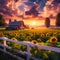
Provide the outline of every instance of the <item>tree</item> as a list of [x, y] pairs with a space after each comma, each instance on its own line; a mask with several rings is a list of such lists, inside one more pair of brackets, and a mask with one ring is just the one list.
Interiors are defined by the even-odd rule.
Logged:
[[6, 26], [5, 20], [4, 19], [2, 15], [0, 13], [0, 26]]
[[45, 25], [47, 28], [50, 27], [50, 19], [47, 17], [45, 20]]
[[60, 25], [60, 13], [58, 13], [56, 17], [56, 26], [59, 27]]

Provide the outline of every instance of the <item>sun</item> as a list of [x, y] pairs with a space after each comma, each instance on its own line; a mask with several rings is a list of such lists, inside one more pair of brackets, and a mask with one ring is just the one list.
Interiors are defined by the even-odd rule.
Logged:
[[32, 26], [36, 26], [37, 25], [36, 21], [32, 21], [31, 24]]

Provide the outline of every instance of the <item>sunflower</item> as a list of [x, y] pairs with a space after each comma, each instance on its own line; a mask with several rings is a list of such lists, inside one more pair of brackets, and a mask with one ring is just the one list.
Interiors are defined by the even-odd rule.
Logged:
[[13, 37], [13, 38], [10, 39], [17, 41], [17, 39]]
[[37, 35], [36, 34], [36, 32], [33, 32], [33, 36]]
[[37, 44], [37, 41], [36, 40], [32, 40], [32, 43]]
[[41, 38], [44, 38], [45, 35], [43, 34], [41, 34]]
[[0, 37], [4, 36], [3, 35], [3, 33], [0, 33]]
[[36, 40], [39, 42], [41, 42], [41, 39], [39, 38]]
[[51, 37], [50, 42], [51, 43], [57, 43], [58, 41], [59, 40], [55, 37]]
[[57, 36], [58, 33], [56, 32], [52, 35]]
[[14, 34], [12, 32], [8, 32], [10, 34]]
[[48, 33], [47, 32], [46, 37], [49, 37], [50, 35], [50, 33]]
[[15, 33], [15, 36], [19, 36], [19, 34], [17, 33]]

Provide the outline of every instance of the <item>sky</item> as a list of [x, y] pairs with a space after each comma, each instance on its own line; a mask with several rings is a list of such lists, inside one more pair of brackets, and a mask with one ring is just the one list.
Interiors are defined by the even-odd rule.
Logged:
[[52, 18], [56, 17], [57, 13], [59, 13], [60, 11], [60, 0], [0, 0], [0, 14], [2, 14], [6, 20], [10, 19], [14, 20], [13, 19], [21, 20], [19, 19], [30, 20], [34, 19], [41, 20], [42, 18], [49, 17], [54, 17]]

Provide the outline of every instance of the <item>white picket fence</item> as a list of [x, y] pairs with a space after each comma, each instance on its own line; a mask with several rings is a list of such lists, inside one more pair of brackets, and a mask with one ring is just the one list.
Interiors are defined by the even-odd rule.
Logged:
[[15, 50], [14, 51], [18, 53], [25, 54], [27, 54], [27, 60], [31, 60], [29, 59], [31, 58], [35, 60], [41, 60], [43, 59], [38, 59], [34, 57], [32, 57], [30, 51], [30, 47], [38, 46], [36, 47], [46, 50], [54, 51], [55, 52], [60, 53], [60, 48], [53, 47], [49, 46], [42, 46], [34, 44], [30, 42], [15, 41], [10, 39], [9, 39], [5, 37], [0, 37], [0, 40], [3, 40], [4, 43], [2, 45], [0, 42], [0, 46], [4, 47], [3, 48], [2, 50], [0, 47], [0, 51], [1, 51], [10, 55], [18, 59], [19, 60], [25, 60], [20, 57], [15, 55], [14, 55], [6, 50], [6, 49], [10, 49], [12, 48], [8, 46], [7, 43], [7, 42], [11, 42], [19, 44], [22, 44], [27, 46], [27, 51], [26, 52]]

